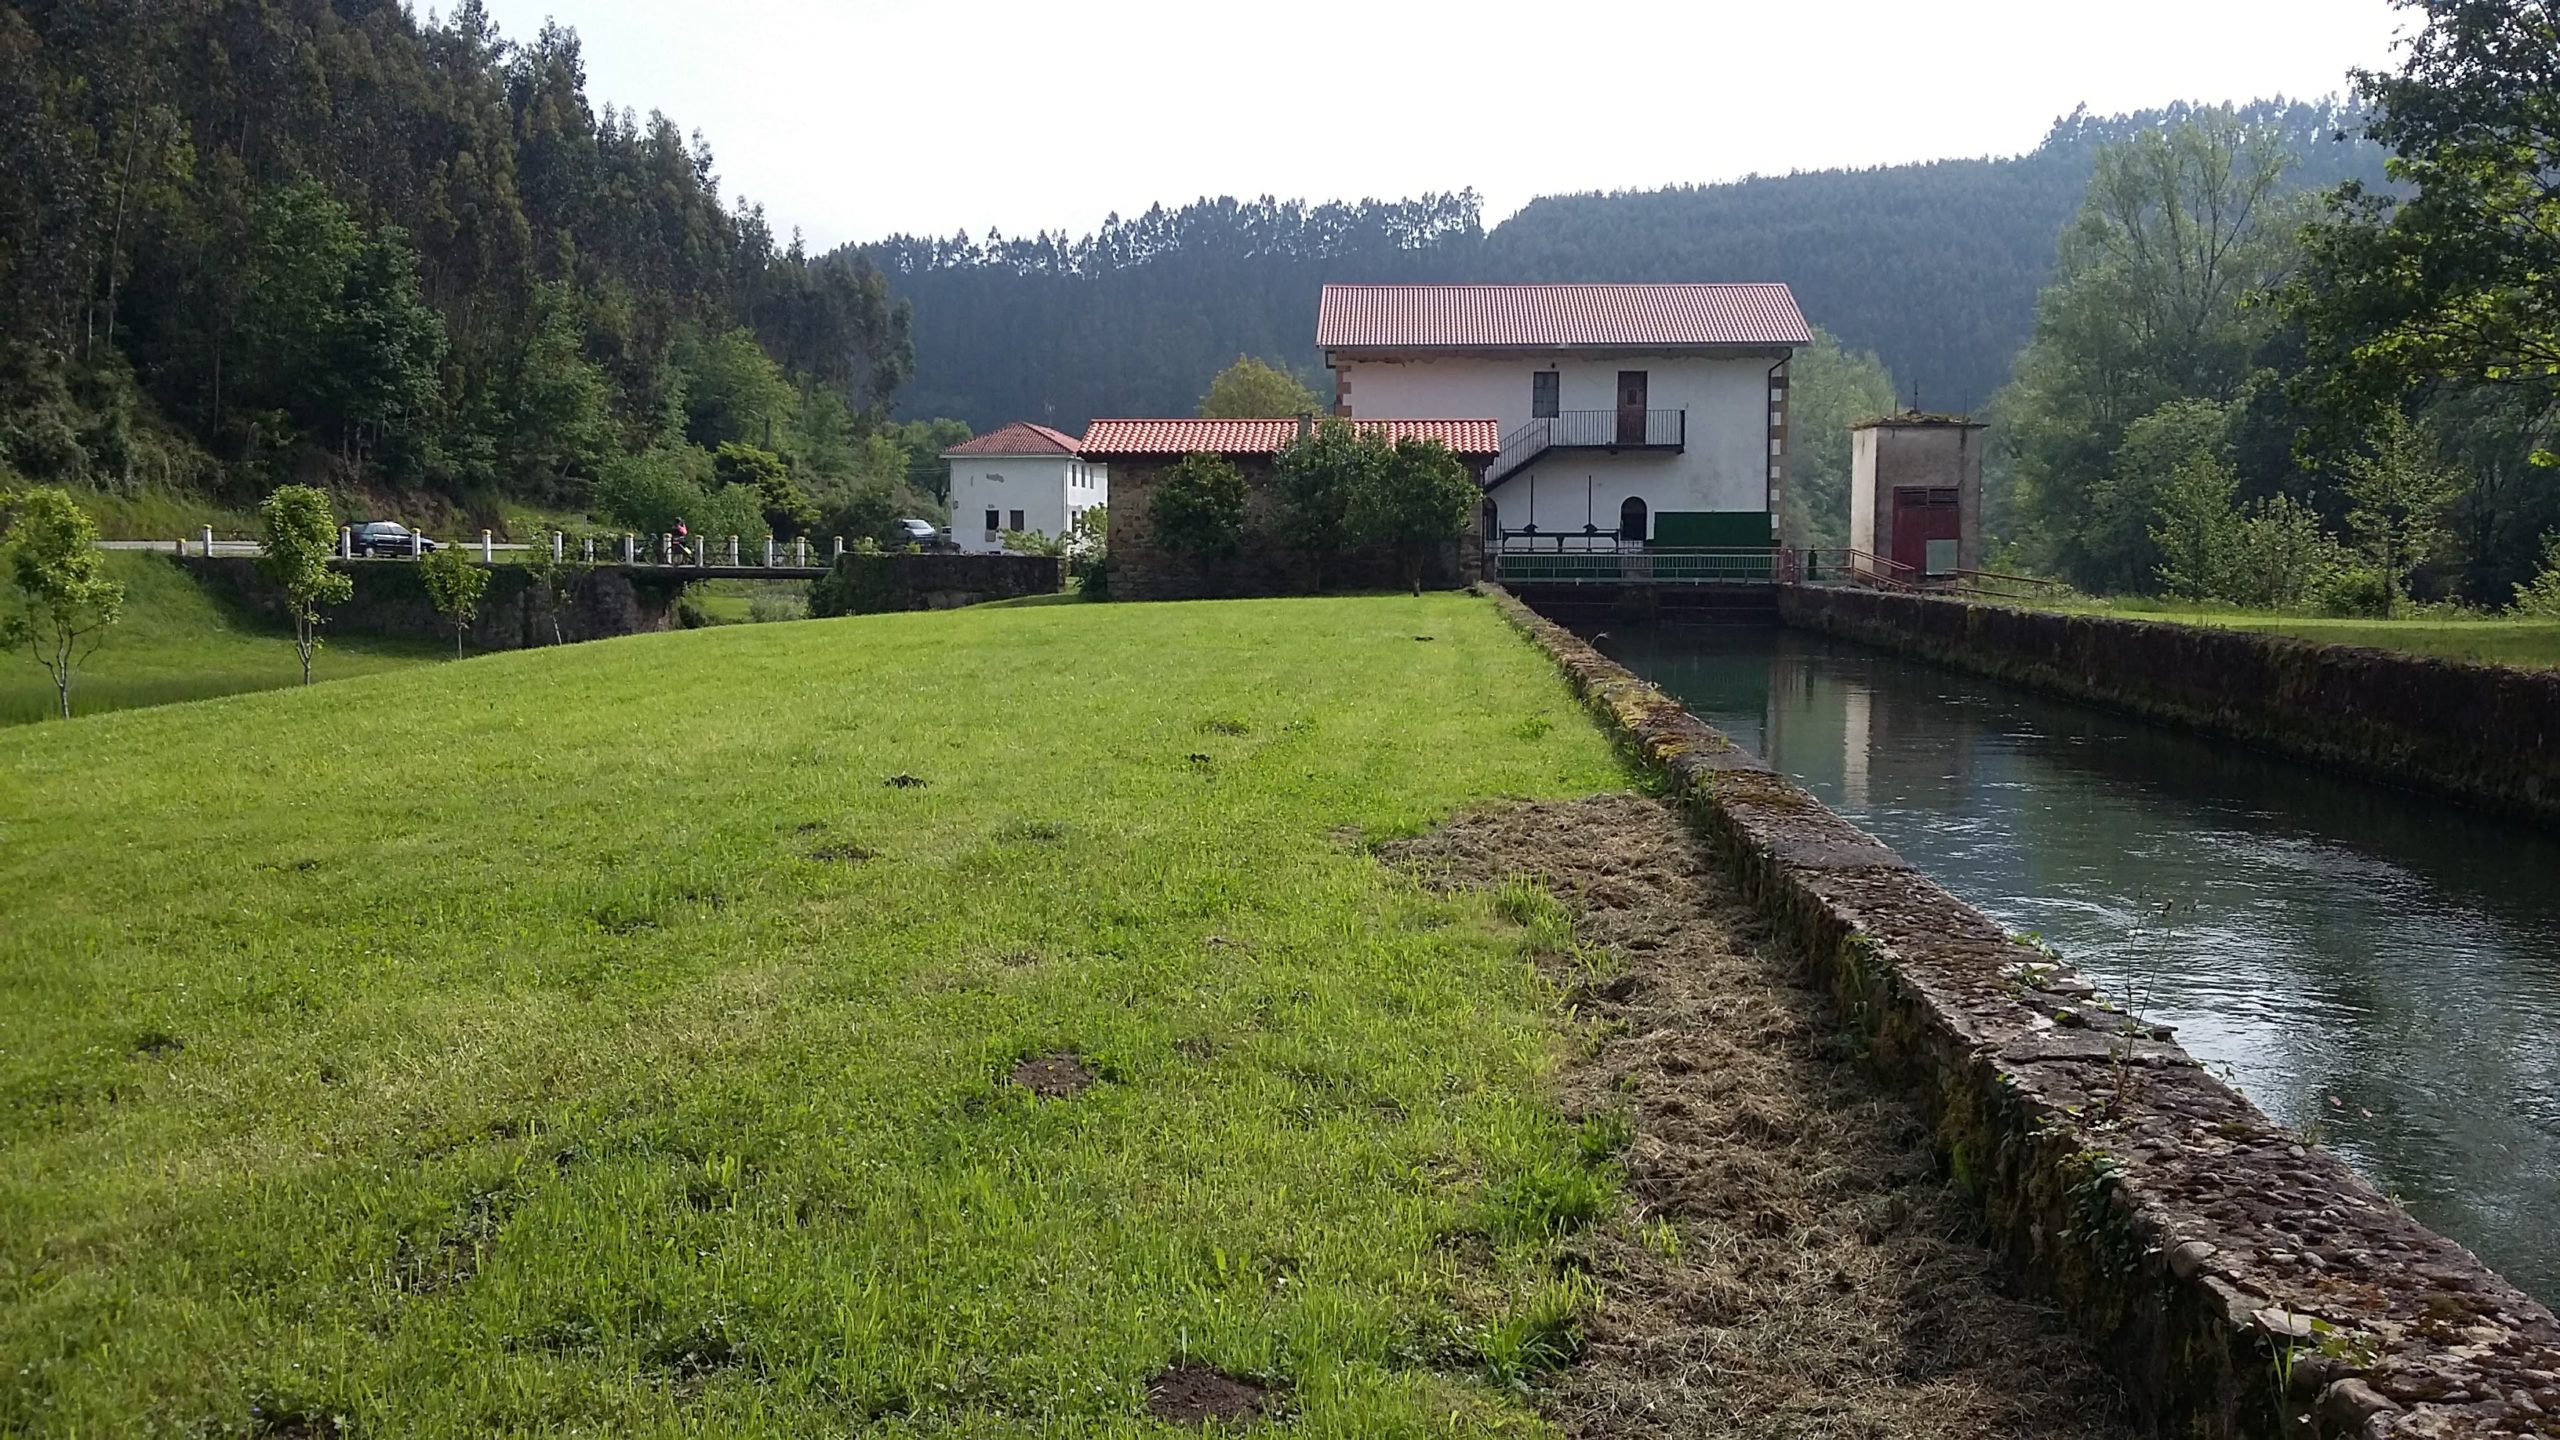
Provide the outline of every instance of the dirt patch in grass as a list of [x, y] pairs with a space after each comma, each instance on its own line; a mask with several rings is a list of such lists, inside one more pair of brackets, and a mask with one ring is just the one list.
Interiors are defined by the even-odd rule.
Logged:
[[1099, 1076], [1074, 1055], [1061, 1053], [1027, 1059], [1016, 1064], [1010, 1075], [1011, 1082], [1043, 1098], [1067, 1098], [1081, 1093], [1097, 1083]]
[[1276, 1411], [1278, 1397], [1267, 1385], [1189, 1361], [1166, 1368], [1148, 1382], [1147, 1413], [1157, 1420], [1176, 1425], [1206, 1426], [1212, 1423], [1237, 1424], [1265, 1418]]
[[1540, 1396], [1548, 1415], [1571, 1435], [1625, 1437], [2129, 1437], [2121, 1395], [2052, 1309], [2010, 1296], [1965, 1197], [1940, 1175], [1917, 1110], [1883, 1091], [1859, 1065], [1845, 1025], [1770, 941], [1696, 838], [1664, 804], [1638, 795], [1613, 795], [1470, 816], [1382, 853], [1443, 887], [1541, 883], [1572, 912], [1579, 957], [1554, 958], [1599, 1043], [1565, 1071], [1565, 1104], [1577, 1117], [1623, 1115], [1634, 1131], [1620, 1161], [1635, 1213], [1580, 1239], [1604, 1292], [1580, 1363], [1556, 1375]]
[[809, 856], [812, 860], [824, 863], [860, 864], [877, 858], [876, 852], [860, 845], [841, 844], [821, 846], [810, 851]]

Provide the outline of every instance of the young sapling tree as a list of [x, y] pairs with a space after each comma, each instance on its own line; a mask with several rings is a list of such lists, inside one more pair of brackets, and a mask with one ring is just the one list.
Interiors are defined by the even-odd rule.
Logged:
[[454, 629], [457, 660], [463, 656], [465, 639], [485, 597], [491, 575], [488, 570], [471, 562], [461, 551], [449, 548], [435, 551], [420, 562], [420, 575], [432, 604]]
[[59, 715], [69, 719], [74, 671], [92, 654], [108, 628], [121, 616], [124, 587], [107, 575], [94, 522], [65, 490], [40, 486], [14, 495], [0, 493], [0, 622], [0, 643], [26, 646], [55, 682]]
[[327, 496], [315, 487], [297, 484], [280, 487], [258, 508], [263, 538], [258, 568], [281, 593], [291, 620], [304, 684], [309, 685], [323, 607], [343, 602], [352, 596], [353, 578], [330, 565], [337, 539], [336, 521]]

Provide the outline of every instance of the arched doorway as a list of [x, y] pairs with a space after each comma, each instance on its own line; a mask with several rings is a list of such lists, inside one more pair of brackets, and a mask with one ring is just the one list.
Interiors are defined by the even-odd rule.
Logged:
[[1481, 517], [1483, 539], [1489, 544], [1499, 544], [1502, 538], [1499, 507], [1494, 499], [1488, 497], [1482, 502]]
[[1641, 498], [1631, 496], [1623, 501], [1620, 508], [1618, 538], [1623, 542], [1631, 541], [1641, 545], [1649, 539], [1647, 503]]

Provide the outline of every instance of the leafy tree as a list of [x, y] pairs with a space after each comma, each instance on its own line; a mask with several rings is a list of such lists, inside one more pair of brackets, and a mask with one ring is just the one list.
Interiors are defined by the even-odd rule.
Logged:
[[1377, 474], [1395, 462], [1392, 446], [1380, 435], [1360, 432], [1346, 420], [1327, 418], [1306, 434], [1287, 441], [1275, 455], [1275, 517], [1278, 539], [1299, 554], [1310, 569], [1316, 589], [1324, 589], [1328, 562], [1351, 543], [1351, 511], [1354, 497], [1374, 484]]
[[867, 541], [876, 546], [904, 546], [908, 540], [897, 522], [911, 511], [897, 487], [887, 481], [874, 479], [855, 487], [824, 519], [820, 531], [829, 538], [842, 537], [852, 544]]
[[710, 477], [710, 457], [691, 445], [663, 445], [644, 452], [619, 457], [608, 463], [594, 490], [597, 509], [606, 519], [649, 538], [672, 533], [680, 519], [698, 531], [705, 498], [705, 485]]
[[1240, 548], [1246, 523], [1247, 485], [1239, 467], [1221, 455], [1193, 452], [1167, 469], [1150, 496], [1148, 521], [1156, 543], [1170, 553], [1200, 564], [1229, 558]]
[[744, 327], [734, 327], [710, 335], [688, 337], [677, 349], [677, 364], [683, 374], [687, 438], [707, 448], [738, 440], [770, 448], [778, 431], [789, 426], [797, 396], [787, 376]]
[[2282, 189], [2291, 155], [2279, 134], [2210, 113], [2166, 131], [2142, 133], [2099, 148], [2082, 213], [2060, 242], [2056, 281], [2038, 301], [2035, 333], [1995, 408], [2009, 454], [2018, 524], [2031, 559], [2090, 589], [2138, 588], [2150, 580], [2148, 487], [2166, 474], [2122, 476], [2116, 458], [2135, 422], [2179, 400], [2229, 403], [2244, 393], [2273, 317], [2246, 302], [2288, 273], [2301, 204]]
[[0, 582], [8, 587], [0, 602], [0, 644], [26, 646], [55, 682], [59, 715], [70, 719], [73, 676], [121, 615], [125, 588], [107, 575], [94, 521], [65, 491], [51, 487], [36, 487], [13, 494], [0, 493]]
[[556, 644], [566, 643], [561, 617], [574, 599], [577, 590], [594, 568], [584, 557], [583, 537], [566, 535], [556, 558], [546, 538], [538, 536], [533, 550], [528, 553], [523, 569], [534, 590], [543, 597]]
[[1796, 352], [1789, 365], [1789, 492], [1784, 500], [1786, 533], [1794, 545], [1829, 548], [1847, 545], [1852, 461], [1851, 425], [1894, 412], [1898, 405], [1892, 378], [1872, 352], [1849, 352], [1832, 334], [1816, 328], [1812, 345]]
[[2370, 451], [2348, 459], [2345, 490], [2352, 505], [2347, 524], [2359, 547], [2385, 585], [2384, 612], [2387, 616], [2406, 592], [2410, 573], [2437, 556], [2448, 537], [2445, 513], [2465, 487], [2465, 475], [2437, 458], [2432, 437], [2396, 410], [2385, 411]]
[[348, 600], [354, 591], [351, 576], [330, 566], [338, 536], [337, 522], [326, 495], [315, 487], [297, 484], [279, 487], [258, 507], [263, 543], [257, 566], [280, 594], [294, 626], [294, 639], [305, 685], [310, 684], [312, 656], [319, 645], [318, 628], [323, 622], [322, 608]]
[[448, 548], [430, 553], [419, 562], [419, 573], [431, 603], [454, 629], [457, 660], [464, 655], [464, 641], [484, 599], [490, 578], [488, 570], [468, 560], [460, 549]]
[[564, 285], [554, 283], [540, 290], [530, 329], [508, 376], [504, 406], [508, 447], [544, 494], [566, 495], [573, 479], [592, 481], [618, 449], [613, 386], [603, 369], [585, 356], [577, 297]]
[[2233, 499], [2238, 483], [2236, 472], [2224, 461], [2199, 454], [2179, 463], [2158, 491], [2150, 536], [2160, 555], [2156, 574], [2161, 587], [2173, 596], [2194, 600], [2229, 597], [2237, 580], [2239, 525]]
[[1250, 356], [1240, 355], [1214, 378], [1196, 411], [1200, 416], [1211, 418], [1268, 418], [1320, 413], [1323, 408], [1312, 391], [1287, 370]]
[[2523, 389], [2545, 407], [2560, 403], [2560, 185], [2560, 9], [2516, 0], [2396, 0], [2426, 22], [2408, 41], [2398, 74], [2358, 73], [2357, 84], [2374, 106], [2365, 134], [2391, 149], [2389, 189], [2349, 182], [2332, 200], [2324, 223], [2310, 231], [2304, 272], [2285, 298], [2308, 330], [2317, 364], [2305, 376], [2335, 407], [2365, 410], [2396, 402], [2420, 383], [2447, 378]]
[[1366, 471], [1350, 502], [1350, 531], [1361, 543], [1385, 546], [1395, 553], [1417, 595], [1431, 552], [1463, 535], [1469, 516], [1481, 502], [1481, 492], [1463, 464], [1438, 440], [1405, 439], [1395, 442], [1387, 463]]
[[713, 456], [713, 475], [719, 485], [745, 488], [756, 496], [764, 521], [775, 534], [787, 538], [804, 532], [819, 519], [817, 508], [798, 487], [782, 457], [771, 451], [736, 442], [723, 442]]
[[2234, 571], [2225, 597], [2246, 604], [2277, 607], [2298, 606], [2311, 596], [2323, 577], [2343, 565], [2342, 551], [2323, 529], [2318, 513], [2305, 503], [2280, 494], [2257, 501], [2249, 506], [2239, 521]]
[[905, 450], [905, 482], [912, 491], [933, 497], [938, 505], [948, 504], [949, 468], [942, 456], [951, 448], [973, 437], [970, 427], [956, 419], [938, 418], [905, 422], [893, 428], [893, 437]]

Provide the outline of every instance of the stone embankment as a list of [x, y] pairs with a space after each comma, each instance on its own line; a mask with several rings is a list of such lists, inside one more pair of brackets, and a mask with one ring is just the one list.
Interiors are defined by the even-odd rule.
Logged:
[[[467, 640], [478, 652], [554, 644], [555, 607], [559, 638], [574, 642], [671, 629], [676, 601], [688, 577], [679, 571], [657, 572], [600, 566], [579, 578], [566, 605], [557, 607], [521, 566], [492, 565], [490, 583]], [[391, 561], [339, 562], [355, 582], [351, 599], [327, 610], [326, 633], [388, 638], [452, 639], [452, 624], [434, 608], [416, 564]], [[219, 597], [280, 620], [286, 615], [281, 596], [259, 571], [254, 556], [189, 556], [178, 561]]]
[[2560, 822], [2560, 673], [2453, 662], [2214, 627], [2065, 614], [1843, 587], [1785, 586], [1778, 602], [1785, 623], [1916, 655], [1928, 660], [2521, 817]]
[[1941, 1156], [1982, 1207], [1996, 1241], [2031, 1286], [2053, 1297], [2114, 1366], [2141, 1418], [2160, 1433], [2186, 1436], [2471, 1437], [2560, 1434], [2560, 1320], [2451, 1241], [2428, 1231], [2332, 1156], [2304, 1144], [2202, 1068], [2163, 1032], [2110, 1008], [2084, 977], [2013, 937], [1656, 690], [1508, 595], [1494, 592], [1508, 618], [1547, 650], [1593, 711], [1667, 786], [1750, 896], [1853, 1020], [1883, 1076], [1926, 1104]]

